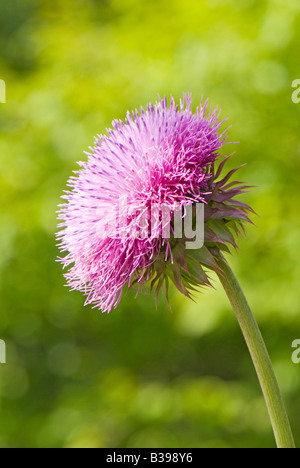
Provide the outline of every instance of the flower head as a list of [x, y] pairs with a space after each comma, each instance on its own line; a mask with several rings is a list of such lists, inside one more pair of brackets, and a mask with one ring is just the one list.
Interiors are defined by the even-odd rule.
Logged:
[[[249, 221], [247, 214], [252, 209], [233, 198], [245, 190], [245, 186], [229, 181], [235, 169], [219, 180], [226, 158], [216, 171], [216, 160], [227, 137], [227, 132], [222, 132], [218, 109], [207, 111], [207, 102], [201, 104], [193, 114], [191, 107], [191, 96], [185, 96], [178, 107], [172, 97], [169, 107], [166, 98], [148, 106], [139, 112], [128, 113], [125, 122], [116, 120], [106, 136], [98, 135], [86, 162], [80, 162], [81, 169], [69, 181], [70, 190], [64, 197], [68, 202], [60, 206], [59, 218], [63, 221], [60, 225], [62, 229], [58, 234], [61, 250], [68, 253], [62, 260], [64, 267], [72, 266], [65, 276], [70, 287], [83, 292], [87, 297], [86, 303], [108, 312], [119, 304], [124, 286], [142, 288], [148, 281], [157, 292], [163, 287], [167, 289], [170, 278], [180, 291], [188, 296], [195, 287], [211, 284], [203, 267], [214, 270], [218, 269], [217, 259], [221, 250], [228, 250], [228, 244], [236, 247], [234, 234], [240, 232], [244, 221]], [[192, 229], [196, 222], [196, 204], [204, 206], [204, 245], [199, 249], [188, 249], [186, 243], [192, 234], [176, 235], [176, 220], [186, 220], [189, 211]]]

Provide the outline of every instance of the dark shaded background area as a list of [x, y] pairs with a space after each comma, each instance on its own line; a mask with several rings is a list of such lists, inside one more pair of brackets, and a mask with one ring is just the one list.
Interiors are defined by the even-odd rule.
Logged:
[[248, 228], [248, 236], [240, 242], [241, 251], [230, 259], [263, 331], [287, 406], [298, 446], [300, 442], [300, 365], [291, 363], [292, 341], [300, 338], [299, 187], [300, 153], [299, 135], [300, 107], [291, 101], [292, 81], [300, 77], [299, 52], [300, 5], [298, 0], [273, 1], [233, 0], [170, 0], [58, 0], [0, 0], [0, 78], [6, 81], [8, 103], [0, 105], [0, 338], [7, 342], [7, 365], [0, 365], [0, 447], [274, 447], [274, 442], [263, 400], [247, 350], [228, 302], [217, 281], [214, 289], [196, 296], [197, 303], [190, 302], [172, 290], [172, 313], [162, 296], [156, 311], [154, 297], [126, 295], [118, 309], [108, 316], [84, 306], [83, 296], [65, 289], [61, 268], [55, 261], [58, 252], [55, 246], [56, 210], [67, 180], [97, 133], [104, 133], [113, 118], [124, 118], [126, 111], [155, 100], [158, 94], [180, 98], [183, 92], [192, 92], [195, 108], [203, 95], [220, 106], [232, 125], [230, 139], [241, 143], [225, 150], [236, 153], [230, 165], [248, 164], [240, 172], [240, 179], [259, 187], [243, 198], [257, 210], [256, 227]]

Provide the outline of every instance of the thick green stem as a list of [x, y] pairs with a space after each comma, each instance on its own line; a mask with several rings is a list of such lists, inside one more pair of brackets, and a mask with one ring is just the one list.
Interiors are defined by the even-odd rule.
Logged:
[[293, 437], [288, 418], [272, 366], [269, 355], [258, 326], [239, 284], [228, 264], [224, 261], [220, 259], [219, 265], [224, 273], [218, 272], [219, 278], [225, 290], [233, 308], [242, 331], [256, 370], [264, 396], [271, 421], [278, 448], [295, 448]]

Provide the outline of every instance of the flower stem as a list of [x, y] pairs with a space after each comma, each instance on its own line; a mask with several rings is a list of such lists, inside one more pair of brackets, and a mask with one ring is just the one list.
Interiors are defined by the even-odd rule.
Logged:
[[272, 366], [270, 358], [258, 326], [239, 284], [231, 269], [224, 260], [217, 261], [223, 272], [218, 272], [219, 278], [225, 290], [233, 308], [240, 326], [246, 342], [257, 373], [271, 421], [278, 448], [295, 448], [293, 437], [290, 425], [278, 384]]

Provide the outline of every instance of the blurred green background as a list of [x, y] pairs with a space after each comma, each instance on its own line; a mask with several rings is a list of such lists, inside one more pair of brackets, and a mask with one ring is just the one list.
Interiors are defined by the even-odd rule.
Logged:
[[127, 295], [117, 309], [108, 316], [84, 306], [81, 293], [69, 293], [65, 287], [61, 267], [55, 260], [58, 254], [55, 244], [56, 210], [67, 180], [97, 133], [103, 133], [115, 118], [124, 118], [126, 111], [156, 100], [158, 94], [181, 98], [183, 92], [192, 92], [195, 108], [203, 94], [231, 120], [230, 139], [241, 143], [225, 150], [237, 152], [230, 163], [234, 166], [247, 163], [238, 176], [258, 188], [243, 197], [257, 211], [256, 227], [249, 227], [247, 238], [240, 241], [241, 252], [233, 255], [231, 261], [261, 327], [286, 402], [297, 444], [300, 445], [300, 366], [292, 363], [292, 341], [300, 338], [300, 238], [299, 234], [300, 156], [300, 106], [292, 102], [292, 81], [300, 77], [300, 5], [298, 0], [151, 0], [0, 0], [0, 79], [6, 80], [7, 104], [0, 104], [0, 311], [0, 337], [7, 343], [7, 365], [0, 365], [0, 447], [274, 447], [274, 441], [263, 399], [245, 344], [226, 297], [215, 278], [215, 288], [197, 296], [197, 305], [172, 291], [172, 313], [162, 296], [156, 311], [154, 297]]

